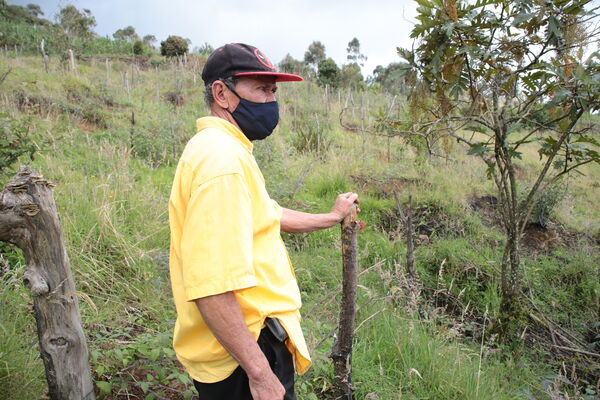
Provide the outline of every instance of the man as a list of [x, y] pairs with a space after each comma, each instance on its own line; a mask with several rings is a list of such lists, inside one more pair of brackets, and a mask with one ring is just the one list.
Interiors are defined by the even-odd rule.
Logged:
[[308, 232], [333, 226], [340, 222], [358, 201], [356, 193], [339, 195], [330, 213], [310, 214], [281, 208], [266, 192], [264, 180], [252, 154], [252, 141], [266, 138], [278, 123], [279, 114], [275, 95], [277, 81], [302, 81], [300, 76], [278, 72], [263, 52], [252, 46], [232, 43], [216, 49], [208, 59], [202, 73], [211, 115], [197, 120], [197, 133], [186, 145], [176, 171], [169, 204], [171, 236], [170, 273], [178, 317], [174, 333], [174, 347], [178, 357], [192, 378], [202, 400], [218, 399], [229, 400], [245, 399], [266, 400], [294, 399], [294, 367], [300, 375], [310, 367], [310, 359], [300, 326], [300, 293], [280, 232]]

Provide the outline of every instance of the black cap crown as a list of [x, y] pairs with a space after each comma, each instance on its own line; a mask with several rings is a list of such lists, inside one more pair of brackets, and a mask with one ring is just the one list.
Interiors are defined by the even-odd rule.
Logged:
[[275, 76], [277, 81], [302, 81], [301, 77], [297, 75], [277, 72], [275, 66], [263, 52], [257, 48], [246, 44], [238, 43], [230, 43], [215, 50], [208, 58], [202, 72], [202, 78], [206, 85], [217, 80], [234, 76], [263, 75]]

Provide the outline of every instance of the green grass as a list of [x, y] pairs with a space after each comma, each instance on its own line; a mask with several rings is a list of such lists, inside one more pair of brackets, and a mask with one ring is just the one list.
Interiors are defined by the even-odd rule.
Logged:
[[28, 308], [31, 303], [30, 296], [22, 285], [20, 276], [24, 272], [21, 266], [7, 276], [4, 276], [0, 291], [4, 311], [0, 315], [0, 388], [0, 399], [10, 399], [15, 392], [19, 399], [37, 398], [44, 389], [45, 383], [44, 370], [40, 356], [34, 320]]

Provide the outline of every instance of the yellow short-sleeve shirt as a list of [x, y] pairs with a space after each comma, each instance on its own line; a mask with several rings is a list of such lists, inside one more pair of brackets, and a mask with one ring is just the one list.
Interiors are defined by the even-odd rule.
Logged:
[[169, 213], [171, 237], [170, 256], [170, 273], [177, 314], [173, 343], [176, 355], [193, 379], [207, 383], [218, 382], [229, 376], [238, 365], [210, 332], [193, 300], [233, 290], [249, 329], [257, 340], [266, 317], [277, 317], [290, 336], [285, 344], [292, 353], [297, 373], [302, 374], [310, 367], [310, 359], [300, 325], [301, 298], [294, 272], [280, 234], [281, 208], [268, 196], [263, 177], [252, 154], [252, 143], [232, 124], [215, 116], [197, 119], [197, 133], [186, 145], [176, 171], [169, 202]]

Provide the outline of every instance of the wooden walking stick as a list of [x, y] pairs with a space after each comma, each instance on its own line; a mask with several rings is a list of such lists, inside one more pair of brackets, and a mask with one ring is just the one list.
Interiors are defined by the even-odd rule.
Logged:
[[94, 388], [89, 363], [86, 339], [81, 323], [81, 319], [69, 260], [66, 253], [50, 183], [39, 174], [29, 167], [22, 167], [16, 177], [8, 183], [0, 194], [0, 240], [11, 243], [22, 249], [28, 266], [23, 280], [32, 293], [41, 355], [44, 364], [50, 400], [91, 400], [95, 399]]
[[343, 286], [338, 333], [331, 355], [334, 366], [335, 400], [351, 400], [353, 391], [352, 384], [351, 367], [352, 345], [353, 333], [356, 309], [358, 257], [357, 242], [357, 233], [364, 228], [365, 224], [356, 220], [357, 209], [355, 205], [350, 214], [341, 222], [343, 270]]

